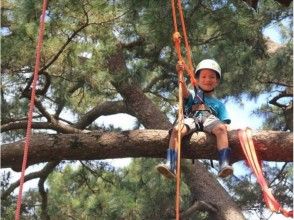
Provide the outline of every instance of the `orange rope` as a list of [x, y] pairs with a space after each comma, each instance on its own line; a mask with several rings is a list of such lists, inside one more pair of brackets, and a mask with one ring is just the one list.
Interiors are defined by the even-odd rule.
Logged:
[[177, 160], [176, 179], [176, 220], [179, 220], [180, 212], [180, 185], [181, 171], [180, 167], [181, 163], [181, 131], [184, 125], [183, 122], [184, 117], [183, 114], [183, 97], [182, 99], [183, 94], [183, 90], [182, 86], [184, 77], [183, 76], [183, 70], [181, 67], [178, 71], [179, 77], [179, 104], [178, 109], [179, 107], [178, 114], [178, 136], [177, 141], [178, 139], [177, 148]]
[[178, 60], [177, 69], [179, 80], [179, 100], [178, 109], [179, 107], [178, 114], [178, 136], [176, 145], [177, 153], [177, 159], [176, 182], [176, 220], [180, 220], [180, 181], [181, 175], [180, 171], [181, 159], [181, 131], [184, 125], [183, 122], [184, 117], [183, 110], [183, 84], [184, 80], [183, 73], [184, 70], [189, 74], [191, 83], [195, 86], [196, 84], [196, 80], [194, 77], [194, 73], [191, 56], [191, 52], [187, 37], [186, 30], [183, 13], [182, 12], [181, 1], [179, 0], [177, 2], [183, 32], [185, 45], [187, 58], [188, 60], [188, 66], [185, 62], [182, 57], [181, 48], [180, 43], [181, 45], [181, 34], [178, 32], [175, 3], [175, 0], [171, 0], [172, 11], [174, 31], [173, 36], [172, 36], [175, 49], [177, 54]]
[[178, 0], [177, 3], [183, 33], [185, 46], [186, 53], [188, 62], [188, 66], [187, 66], [182, 58], [180, 43], [181, 34], [178, 32], [177, 21], [175, 4], [175, 0], [171, 0], [172, 9], [173, 23], [174, 28], [173, 41], [177, 52], [178, 60], [183, 62], [185, 67], [185, 69], [188, 74], [190, 78], [190, 82], [195, 86], [196, 84], [196, 80], [194, 76], [194, 70], [192, 62], [190, 45], [189, 45], [184, 17], [182, 8], [181, 4], [181, 0]]
[[175, 4], [174, 0], [171, 0], [172, 12], [173, 21], [174, 29], [175, 32], [178, 32], [177, 22], [176, 17], [176, 13]]
[[21, 173], [19, 191], [17, 201], [17, 206], [15, 214], [15, 220], [19, 220], [20, 218], [20, 214], [22, 199], [22, 194], [24, 182], [24, 176], [27, 164], [29, 147], [30, 143], [31, 132], [32, 122], [32, 118], [34, 107], [35, 98], [36, 90], [36, 86], [38, 78], [39, 68], [40, 64], [41, 50], [42, 46], [45, 27], [45, 17], [47, 4], [47, 0], [43, 0], [42, 13], [40, 20], [40, 23], [38, 37], [36, 51], [36, 58], [34, 72], [32, 86], [31, 98], [29, 108], [28, 117], [28, 121], [26, 133], [26, 137], [25, 141], [24, 150]]
[[[177, 149], [177, 159], [176, 180], [176, 200], [175, 204], [176, 214], [176, 220], [180, 220], [180, 179], [181, 177], [180, 172], [181, 144], [181, 131], [180, 127], [179, 127], [178, 132], [178, 142], [176, 143]], [[174, 0], [171, 0], [172, 7], [172, 11], [174, 28], [173, 41], [177, 54], [178, 58], [178, 62], [182, 62], [182, 58], [180, 44], [181, 37], [179, 32], [178, 31], [177, 27], [176, 14], [175, 4]], [[182, 117], [181, 110], [180, 106], [182, 102], [182, 84], [183, 83], [179, 83], [179, 104], [178, 117], [179, 117], [178, 122], [178, 126], [183, 123], [182, 122]], [[177, 69], [179, 77], [183, 77], [183, 70]], [[180, 79], [178, 80], [181, 82]]]
[[[178, 6], [180, 18], [183, 32], [184, 39], [185, 45], [187, 56], [189, 67], [189, 68], [192, 72], [193, 74], [194, 70], [193, 72], [193, 67], [191, 55], [191, 52], [189, 44], [186, 30], [186, 26], [185, 24], [183, 12], [181, 2], [182, 1], [178, 0]], [[192, 77], [194, 77], [193, 75], [192, 73]]]

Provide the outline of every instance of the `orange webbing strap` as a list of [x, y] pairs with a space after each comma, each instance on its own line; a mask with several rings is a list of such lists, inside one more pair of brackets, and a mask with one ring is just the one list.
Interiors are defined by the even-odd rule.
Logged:
[[45, 27], [45, 19], [47, 3], [47, 0], [43, 0], [42, 13], [40, 20], [39, 30], [37, 43], [36, 52], [36, 58], [34, 72], [32, 86], [31, 98], [29, 107], [28, 116], [28, 122], [27, 126], [25, 143], [24, 148], [24, 152], [23, 157], [21, 174], [19, 187], [19, 191], [17, 201], [17, 206], [15, 214], [15, 220], [19, 220], [20, 218], [20, 214], [22, 199], [22, 194], [24, 182], [24, 176], [27, 164], [28, 154], [30, 142], [31, 133], [32, 121], [33, 112], [34, 108], [34, 104], [36, 92], [36, 88], [38, 77], [40, 63], [41, 51], [42, 46]]
[[288, 211], [282, 208], [278, 201], [274, 198], [270, 189], [268, 186], [266, 181], [264, 177], [257, 157], [252, 138], [251, 129], [247, 127], [245, 131], [240, 129], [238, 131], [238, 135], [241, 145], [243, 151], [248, 162], [254, 173], [257, 178], [257, 180], [261, 187], [263, 193], [263, 197], [266, 204], [270, 209], [271, 211], [275, 212], [280, 213], [287, 217], [293, 217], [293, 211]]

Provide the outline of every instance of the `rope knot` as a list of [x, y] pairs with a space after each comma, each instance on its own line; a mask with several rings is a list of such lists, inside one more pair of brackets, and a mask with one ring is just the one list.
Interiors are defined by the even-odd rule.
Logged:
[[180, 60], [177, 62], [176, 69], [178, 73], [181, 71], [183, 72], [185, 68], [185, 64], [183, 60]]
[[173, 34], [173, 38], [172, 36], [174, 44], [182, 42], [181, 41], [181, 34], [178, 32], [174, 32]]

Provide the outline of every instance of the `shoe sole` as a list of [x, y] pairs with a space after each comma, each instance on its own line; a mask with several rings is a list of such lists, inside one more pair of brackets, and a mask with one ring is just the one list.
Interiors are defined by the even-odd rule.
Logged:
[[175, 174], [168, 169], [164, 166], [163, 165], [160, 165], [156, 166], [157, 171], [159, 172], [167, 178], [170, 179], [174, 179], [176, 178]]
[[225, 178], [231, 176], [233, 173], [233, 168], [227, 167], [229, 168], [226, 168], [219, 173], [218, 176], [222, 178]]

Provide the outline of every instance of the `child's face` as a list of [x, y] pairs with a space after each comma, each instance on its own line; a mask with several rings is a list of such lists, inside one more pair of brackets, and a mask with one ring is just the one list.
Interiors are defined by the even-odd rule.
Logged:
[[218, 85], [219, 81], [219, 80], [215, 72], [216, 71], [214, 71], [210, 69], [202, 69], [200, 72], [199, 76], [198, 81], [199, 86], [205, 91], [210, 91], [212, 90]]

